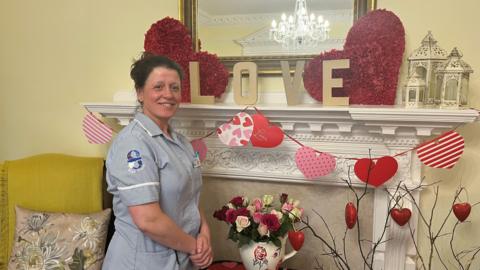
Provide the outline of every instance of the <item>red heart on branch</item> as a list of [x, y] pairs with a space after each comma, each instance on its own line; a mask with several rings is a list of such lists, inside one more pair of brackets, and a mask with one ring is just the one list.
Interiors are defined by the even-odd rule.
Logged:
[[276, 126], [270, 125], [269, 121], [266, 117], [261, 114], [256, 114], [252, 116], [253, 122], [253, 131], [250, 140], [253, 146], [267, 148], [272, 148], [277, 146], [282, 143], [284, 137], [284, 133], [280, 128]]
[[294, 250], [298, 251], [303, 245], [305, 237], [303, 232], [301, 231], [289, 231], [288, 234], [288, 238], [291, 245]]
[[360, 159], [356, 162], [354, 167], [354, 171], [357, 177], [362, 181], [373, 186], [377, 187], [383, 184], [387, 181], [394, 176], [398, 168], [398, 164], [395, 158], [389, 156], [385, 156], [380, 158], [375, 162], [374, 160], [368, 158], [364, 158]]
[[463, 203], [457, 203], [452, 206], [453, 211], [458, 220], [462, 222], [466, 220], [468, 217], [470, 213], [471, 209], [471, 205], [467, 202]]
[[407, 208], [403, 208], [397, 209], [399, 208], [393, 208], [392, 210], [391, 208], [390, 214], [392, 218], [398, 225], [403, 226], [410, 220], [411, 214], [411, 210]]
[[346, 204], [345, 209], [345, 221], [348, 228], [348, 229], [352, 229], [355, 225], [357, 221], [357, 210], [353, 203], [351, 202], [350, 202]]

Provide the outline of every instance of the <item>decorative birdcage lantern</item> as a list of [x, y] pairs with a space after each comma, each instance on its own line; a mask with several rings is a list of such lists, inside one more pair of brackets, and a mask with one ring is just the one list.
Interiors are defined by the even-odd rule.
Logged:
[[429, 106], [435, 105], [435, 100], [438, 99], [436, 91], [435, 80], [435, 71], [447, 58], [447, 51], [438, 46], [436, 41], [433, 36], [430, 30], [427, 35], [423, 39], [420, 47], [415, 50], [408, 58], [409, 65], [408, 66], [408, 73], [409, 79], [415, 73], [422, 77], [426, 84], [426, 90], [424, 94], [424, 105]]
[[411, 108], [415, 108], [422, 107], [424, 104], [425, 95], [426, 91], [426, 84], [425, 80], [418, 72], [414, 72], [409, 78], [405, 87], [406, 92], [405, 97], [405, 106]]
[[435, 71], [436, 77], [437, 91], [440, 93], [439, 102], [441, 108], [457, 108], [460, 106], [466, 106], [468, 103], [469, 77], [473, 71], [470, 65], [461, 59], [462, 55], [460, 51], [455, 47], [449, 55], [447, 60]]

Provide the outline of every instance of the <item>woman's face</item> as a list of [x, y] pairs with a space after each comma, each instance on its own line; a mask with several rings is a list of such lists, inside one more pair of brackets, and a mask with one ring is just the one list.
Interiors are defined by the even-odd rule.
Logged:
[[157, 67], [152, 70], [147, 79], [144, 86], [137, 94], [139, 101], [143, 102], [143, 112], [153, 120], [162, 128], [166, 128], [168, 124], [168, 120], [174, 115], [181, 101], [181, 83], [180, 78], [176, 70], [170, 69], [163, 67]]

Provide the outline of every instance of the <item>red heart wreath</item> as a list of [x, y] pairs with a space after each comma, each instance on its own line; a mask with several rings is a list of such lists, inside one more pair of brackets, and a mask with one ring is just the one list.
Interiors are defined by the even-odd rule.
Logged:
[[169, 17], [158, 21], [152, 25], [145, 35], [144, 46], [145, 51], [153, 54], [166, 56], [175, 61], [182, 66], [184, 73], [184, 78], [182, 81], [182, 102], [190, 102], [191, 98], [190, 94], [189, 65], [189, 61], [198, 61], [200, 68], [200, 93], [203, 95], [211, 95], [219, 98], [225, 92], [228, 81], [228, 71], [215, 54], [211, 54], [207, 52], [195, 52], [193, 51], [191, 38], [186, 27], [179, 21]]
[[306, 66], [304, 76], [304, 85], [310, 95], [318, 101], [322, 101], [322, 92], [321, 67], [324, 60], [341, 59], [350, 59], [350, 73], [340, 70], [335, 71], [333, 76], [343, 78], [343, 94], [336, 94], [344, 96], [348, 95], [350, 104], [391, 105], [395, 102], [399, 71], [405, 47], [405, 32], [401, 21], [394, 13], [384, 10], [375, 10], [360, 18], [349, 31], [343, 51], [334, 50], [323, 53], [311, 60]]

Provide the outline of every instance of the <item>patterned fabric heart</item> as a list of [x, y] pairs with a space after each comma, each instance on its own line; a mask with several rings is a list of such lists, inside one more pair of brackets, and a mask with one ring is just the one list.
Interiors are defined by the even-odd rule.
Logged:
[[309, 147], [304, 146], [297, 150], [295, 157], [297, 167], [303, 174], [307, 179], [314, 179], [318, 177], [326, 175], [334, 171], [336, 164], [335, 158], [331, 155], [327, 153], [318, 153], [313, 149]]
[[398, 164], [394, 157], [389, 156], [385, 156], [380, 158], [375, 162], [374, 160], [368, 158], [364, 158], [360, 159], [355, 163], [354, 167], [354, 171], [357, 177], [362, 181], [373, 186], [377, 187], [383, 184], [387, 181], [394, 176], [398, 168]]
[[220, 140], [225, 144], [229, 146], [246, 146], [251, 138], [253, 131], [253, 125], [249, 125], [245, 123], [254, 123], [250, 115], [244, 112], [240, 112], [235, 115], [230, 122], [224, 124], [220, 126], [217, 130], [217, 134]]
[[453, 168], [460, 158], [463, 153], [464, 149], [464, 140], [462, 136], [458, 133], [454, 131], [450, 131], [433, 140], [424, 143], [417, 148], [417, 155], [421, 162], [427, 166], [435, 168], [444, 168], [448, 169]]
[[284, 133], [279, 127], [270, 125], [269, 121], [266, 117], [261, 114], [256, 114], [252, 116], [253, 120], [253, 132], [252, 136], [250, 140], [252, 145], [258, 147], [268, 148], [272, 148], [277, 146], [282, 143], [284, 137]]

